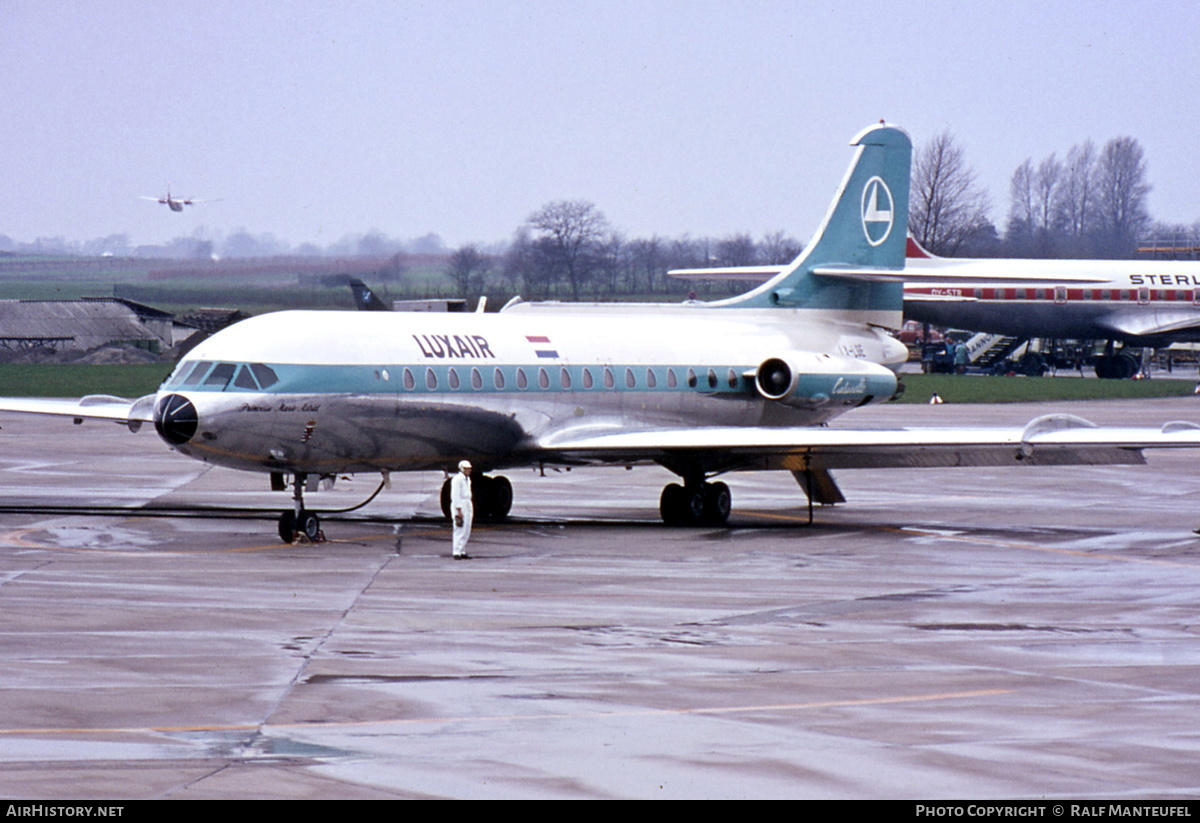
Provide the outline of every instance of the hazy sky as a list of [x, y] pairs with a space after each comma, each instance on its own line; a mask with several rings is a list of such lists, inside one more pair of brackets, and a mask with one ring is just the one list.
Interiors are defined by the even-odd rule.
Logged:
[[[1065, 152], [1073, 143], [1133, 135], [1147, 151], [1153, 217], [1188, 224], [1200, 219], [1200, 159], [1190, 141], [1200, 110], [1199, 8], [1195, 2], [997, 2], [861, 0], [857, 2], [446, 0], [436, 2], [0, 0], [0, 149], [0, 233], [22, 242], [57, 235], [74, 241], [127, 232], [135, 243], [155, 243], [197, 231], [219, 238], [240, 229], [318, 246], [373, 229], [403, 240], [436, 231], [448, 245], [506, 240], [529, 214], [550, 199], [589, 199], [629, 236], [761, 234], [780, 229], [807, 241], [850, 159], [850, 137], [881, 118], [906, 128], [918, 146], [945, 129], [954, 133], [993, 199], [993, 218], [1001, 227], [1008, 211], [1008, 177], [1025, 158]], [[178, 215], [137, 195], [161, 195], [170, 182], [173, 195], [215, 199]]]

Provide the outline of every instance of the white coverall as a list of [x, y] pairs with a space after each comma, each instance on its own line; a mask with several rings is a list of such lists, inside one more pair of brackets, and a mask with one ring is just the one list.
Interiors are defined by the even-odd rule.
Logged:
[[[450, 507], [453, 525], [453, 556], [459, 556], [466, 553], [466, 546], [470, 536], [473, 518], [473, 505], [470, 478], [460, 470], [451, 480], [451, 498]], [[461, 511], [461, 525], [459, 525], [457, 516]]]

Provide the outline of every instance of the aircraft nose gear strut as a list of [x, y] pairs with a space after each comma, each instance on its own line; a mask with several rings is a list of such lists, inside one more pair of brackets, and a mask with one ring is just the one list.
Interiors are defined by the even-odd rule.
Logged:
[[279, 521], [279, 534], [282, 540], [287, 543], [292, 543], [302, 535], [312, 542], [320, 542], [324, 541], [324, 535], [320, 528], [320, 522], [317, 514], [305, 510], [303, 500], [303, 491], [308, 475], [304, 473], [296, 473], [293, 478], [294, 489], [293, 494], [294, 505], [292, 510], [286, 510], [281, 513]]

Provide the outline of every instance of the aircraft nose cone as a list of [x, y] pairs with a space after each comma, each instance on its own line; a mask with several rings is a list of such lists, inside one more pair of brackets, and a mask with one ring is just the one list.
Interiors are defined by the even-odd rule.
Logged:
[[154, 423], [159, 436], [169, 444], [178, 446], [189, 442], [198, 430], [198, 416], [195, 406], [187, 398], [177, 394], [168, 394], [159, 399], [154, 410]]

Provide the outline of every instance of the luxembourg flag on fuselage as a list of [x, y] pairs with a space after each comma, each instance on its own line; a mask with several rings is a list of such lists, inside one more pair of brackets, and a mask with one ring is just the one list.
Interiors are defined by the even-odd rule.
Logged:
[[539, 346], [548, 346], [551, 342], [549, 337], [543, 336], [533, 336], [527, 335], [526, 338], [528, 342], [535, 345], [535, 352], [538, 358], [556, 358], [559, 356], [556, 350], [548, 348], [539, 348]]

